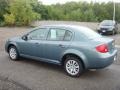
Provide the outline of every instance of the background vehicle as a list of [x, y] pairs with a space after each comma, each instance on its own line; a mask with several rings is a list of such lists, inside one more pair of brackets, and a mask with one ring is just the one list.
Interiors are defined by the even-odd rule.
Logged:
[[97, 33], [90, 29], [85, 27], [80, 26], [60, 25], [51, 25], [49, 26], [45, 26], [36, 28], [32, 31], [26, 34], [21, 37], [17, 37], [9, 39], [6, 43], [5, 48], [9, 55], [12, 60], [17, 60], [20, 56], [23, 57], [31, 58], [33, 59], [56, 64], [65, 66], [64, 67], [64, 68], [68, 75], [73, 76], [78, 76], [86, 69], [99, 69], [104, 68], [112, 64], [115, 59], [116, 61], [116, 57], [117, 51], [115, 48], [114, 44], [114, 40], [112, 39], [107, 38], [103, 37]]
[[116, 21], [110, 20], [105, 20], [101, 22], [98, 28], [98, 33], [103, 34], [113, 34], [113, 35], [117, 33], [118, 31], [118, 26]]

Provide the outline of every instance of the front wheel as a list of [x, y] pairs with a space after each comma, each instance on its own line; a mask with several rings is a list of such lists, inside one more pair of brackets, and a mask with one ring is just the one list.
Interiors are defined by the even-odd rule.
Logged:
[[69, 76], [76, 77], [80, 76], [82, 74], [83, 70], [83, 66], [81, 62], [78, 58], [74, 57], [69, 57], [65, 60], [64, 64], [64, 68], [66, 72]]
[[115, 30], [113, 30], [112, 33], [112, 35], [115, 35]]
[[16, 47], [15, 46], [11, 46], [9, 49], [9, 55], [10, 59], [15, 61], [16, 60], [17, 60], [19, 55]]

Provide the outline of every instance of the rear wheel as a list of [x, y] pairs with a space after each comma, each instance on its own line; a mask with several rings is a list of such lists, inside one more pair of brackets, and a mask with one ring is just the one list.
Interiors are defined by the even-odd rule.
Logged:
[[9, 55], [10, 59], [15, 61], [16, 60], [18, 59], [19, 55], [16, 47], [15, 46], [11, 46], [10, 48], [9, 46]]
[[69, 57], [65, 60], [64, 64], [64, 68], [66, 72], [69, 76], [76, 77], [80, 76], [82, 74], [83, 70], [83, 66], [80, 60], [76, 57]]

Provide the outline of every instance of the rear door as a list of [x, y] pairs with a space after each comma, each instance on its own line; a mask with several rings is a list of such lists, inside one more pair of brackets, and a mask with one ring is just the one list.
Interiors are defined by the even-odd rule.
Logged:
[[45, 46], [44, 51], [44, 55], [43, 53], [44, 57], [44, 58], [54, 60], [55, 63], [56, 61], [61, 59], [60, 58], [63, 52], [67, 49], [68, 49], [71, 42], [72, 34], [73, 33], [69, 31], [64, 29], [55, 28], [51, 28], [49, 31], [47, 39], [48, 40], [44, 42], [44, 48]]

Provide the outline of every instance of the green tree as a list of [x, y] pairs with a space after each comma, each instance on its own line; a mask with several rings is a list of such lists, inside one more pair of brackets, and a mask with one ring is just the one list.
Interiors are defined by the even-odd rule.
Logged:
[[[13, 0], [10, 4], [10, 12], [9, 10], [10, 14], [12, 14], [15, 18], [15, 24], [18, 25], [28, 25], [31, 21], [35, 20], [40, 19], [40, 15], [32, 10], [31, 2], [28, 0]], [[9, 19], [10, 17], [9, 16], [11, 15], [8, 15]], [[11, 23], [12, 25], [12, 22]]]
[[33, 2], [31, 4], [33, 8], [34, 11], [38, 13], [41, 17], [41, 19], [47, 20], [49, 18], [48, 14], [48, 10], [46, 6], [41, 3], [41, 2], [37, 0], [33, 0]]
[[4, 14], [8, 12], [9, 2], [8, 0], [0, 0], [0, 22], [3, 22], [4, 20]]
[[[113, 4], [112, 2], [104, 3], [96, 3], [90, 2], [92, 3], [82, 2], [68, 2], [64, 4], [58, 4], [60, 3], [49, 5], [44, 5], [38, 0], [0, 0], [0, 22], [4, 20], [7, 25], [27, 25], [33, 21], [36, 20], [66, 20], [71, 21], [69, 20], [76, 21], [86, 21], [92, 22], [101, 21], [105, 19], [112, 19], [113, 15]], [[119, 8], [120, 10], [120, 3], [116, 3], [116, 20], [120, 22], [120, 13]]]
[[5, 22], [6, 24], [11, 26], [15, 24], [15, 16], [12, 14], [6, 14], [4, 15], [5, 19]]
[[97, 17], [94, 15], [94, 11], [91, 9], [89, 9], [85, 11], [82, 17], [83, 19], [83, 21], [89, 21], [87, 22], [93, 21], [97, 21]]

